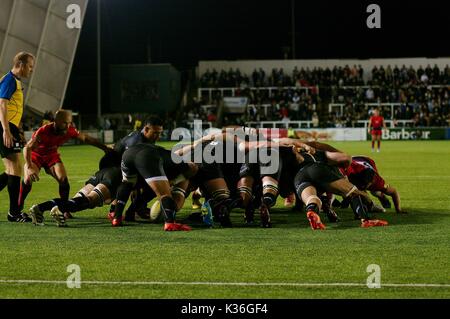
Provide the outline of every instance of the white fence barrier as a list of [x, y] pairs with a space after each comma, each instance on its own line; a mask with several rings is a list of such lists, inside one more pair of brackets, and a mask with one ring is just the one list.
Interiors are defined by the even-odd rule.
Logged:
[[203, 92], [207, 92], [207, 94], [210, 100], [213, 98], [212, 93], [216, 91], [221, 91], [221, 97], [227, 96], [231, 97], [235, 97], [236, 91], [244, 91], [245, 89], [249, 89], [252, 91], [268, 91], [269, 98], [272, 94], [272, 91], [285, 90], [291, 89], [295, 91], [305, 91], [309, 94], [309, 91], [315, 90], [318, 95], [319, 91], [319, 86], [311, 86], [307, 87], [297, 86], [289, 86], [285, 87], [244, 87], [240, 88], [236, 87], [231, 87], [225, 88], [227, 87], [215, 88], [198, 88], [198, 98], [201, 99], [203, 95]]
[[291, 128], [295, 129], [296, 128], [310, 128], [312, 125], [312, 121], [260, 121], [258, 122], [247, 122], [247, 125], [251, 127], [260, 128], [284, 128], [286, 129]]
[[[402, 105], [402, 103], [366, 103], [362, 104], [368, 107], [382, 107], [387, 106], [391, 108], [390, 117], [392, 120], [394, 117], [394, 111], [395, 107], [398, 107]], [[338, 111], [338, 116], [342, 116], [344, 113], [344, 108], [346, 104], [342, 103], [330, 103], [328, 108], [329, 112], [330, 113], [332, 113], [337, 107]], [[353, 108], [353, 105], [350, 105], [351, 108]]]

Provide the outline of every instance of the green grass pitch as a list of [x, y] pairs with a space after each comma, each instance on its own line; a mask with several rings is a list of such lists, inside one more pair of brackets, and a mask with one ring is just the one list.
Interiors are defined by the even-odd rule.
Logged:
[[[70, 227], [59, 230], [46, 212], [46, 226], [38, 227], [28, 224], [7, 223], [8, 195], [5, 188], [0, 194], [0, 298], [450, 298], [450, 142], [444, 141], [383, 142], [381, 153], [370, 153], [369, 142], [332, 143], [352, 155], [365, 154], [374, 158], [383, 177], [399, 190], [407, 215], [396, 215], [392, 209], [381, 216], [391, 223], [388, 227], [361, 229], [350, 210], [337, 210], [343, 220], [337, 224], [327, 223], [326, 231], [312, 231], [304, 214], [284, 208], [281, 199], [272, 214], [274, 228], [244, 227], [241, 210], [232, 213], [234, 227], [230, 229], [207, 229], [195, 224], [192, 232], [163, 232], [162, 224], [130, 223], [121, 228], [112, 228], [106, 217], [108, 206], [78, 213], [75, 219], [67, 221]], [[96, 169], [102, 152], [90, 146], [62, 147], [61, 154], [69, 175], [73, 195]], [[42, 172], [41, 181], [35, 184], [26, 204], [26, 210], [33, 204], [59, 196], [56, 182]], [[370, 289], [365, 285], [369, 273], [365, 270], [369, 264], [378, 264], [381, 270], [381, 289]], [[71, 264], [79, 265], [81, 270], [81, 289], [69, 289], [65, 283], [70, 274], [66, 267]], [[180, 220], [186, 218], [190, 212], [190, 198], [178, 216]], [[416, 284], [436, 284], [441, 286], [412, 286]]]

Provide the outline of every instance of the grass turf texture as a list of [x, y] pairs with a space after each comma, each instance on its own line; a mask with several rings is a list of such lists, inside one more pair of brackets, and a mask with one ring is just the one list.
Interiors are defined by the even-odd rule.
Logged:
[[[68, 265], [75, 264], [81, 266], [81, 281], [120, 281], [141, 282], [146, 281], [183, 282], [312, 283], [358, 283], [364, 285], [369, 274], [365, 271], [369, 264], [378, 264], [381, 268], [381, 283], [412, 284], [450, 284], [450, 204], [448, 192], [450, 188], [450, 142], [439, 141], [427, 142], [383, 142], [381, 153], [370, 153], [369, 142], [332, 143], [337, 147], [351, 154], [365, 154], [374, 158], [383, 177], [400, 191], [404, 208], [408, 211], [409, 215], [396, 215], [392, 209], [379, 216], [391, 222], [389, 227], [361, 229], [350, 210], [337, 210], [342, 220], [339, 224], [328, 223], [326, 217], [321, 217], [327, 226], [327, 231], [312, 231], [304, 214], [284, 208], [280, 198], [272, 216], [274, 228], [244, 227], [241, 211], [232, 212], [233, 229], [207, 229], [195, 224], [192, 232], [163, 232], [162, 224], [130, 223], [121, 228], [112, 228], [106, 217], [108, 207], [77, 213], [75, 219], [68, 221], [70, 228], [58, 229], [47, 212], [45, 228], [31, 225], [7, 223], [8, 196], [6, 188], [0, 194], [0, 280], [47, 280], [64, 282], [70, 274], [66, 270]], [[65, 284], [47, 283], [4, 283], [0, 284], [0, 298], [450, 298], [450, 287], [383, 287], [379, 289], [370, 289], [364, 286], [346, 287], [250, 286], [178, 285], [136, 285], [82, 284], [81, 289], [68, 289]], [[102, 152], [90, 146], [62, 147], [61, 152], [71, 183], [71, 194], [75, 193], [95, 170]], [[32, 205], [58, 196], [58, 185], [42, 171], [41, 180], [34, 185], [26, 203], [26, 210]], [[186, 218], [190, 212], [190, 198], [178, 215], [179, 219]]]

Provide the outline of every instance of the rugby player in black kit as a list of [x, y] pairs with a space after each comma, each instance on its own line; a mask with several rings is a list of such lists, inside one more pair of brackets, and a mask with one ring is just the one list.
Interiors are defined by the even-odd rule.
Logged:
[[171, 185], [185, 184], [187, 189], [188, 179], [195, 175], [198, 169], [196, 165], [190, 162], [182, 162], [178, 164], [173, 161], [171, 157], [171, 152], [161, 147], [150, 144], [138, 144], [129, 148], [123, 153], [121, 168], [123, 177], [122, 182], [117, 191], [117, 201], [112, 222], [113, 227], [122, 225], [123, 218], [122, 214], [129, 197], [140, 176], [156, 195], [161, 205], [161, 210], [164, 214], [165, 223], [164, 230], [169, 231], [188, 231], [192, 229], [189, 226], [181, 224], [175, 222], [176, 204], [172, 196], [171, 189]]

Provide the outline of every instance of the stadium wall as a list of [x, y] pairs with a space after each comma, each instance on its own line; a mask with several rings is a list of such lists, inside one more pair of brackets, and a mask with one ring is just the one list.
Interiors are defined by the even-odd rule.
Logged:
[[276, 69], [283, 68], [285, 72], [291, 73], [295, 67], [300, 68], [328, 67], [341, 66], [349, 65], [350, 67], [354, 65], [361, 65], [365, 71], [364, 76], [364, 80], [368, 80], [374, 66], [382, 66], [387, 67], [388, 65], [402, 67], [403, 64], [407, 67], [412, 66], [417, 69], [420, 65], [424, 68], [429, 64], [433, 67], [436, 63], [440, 69], [444, 69], [446, 65], [450, 65], [450, 57], [434, 58], [429, 58], [420, 57], [416, 58], [401, 58], [379, 59], [369, 59], [365, 60], [351, 59], [304, 60], [249, 60], [227, 61], [199, 61], [198, 71], [200, 76], [208, 70], [216, 69], [216, 71], [234, 69], [239, 68], [241, 72], [249, 75], [253, 72], [255, 68], [262, 68], [267, 74], [271, 73], [272, 69]]
[[141, 64], [139, 65], [113, 65], [110, 67], [111, 73], [111, 84], [110, 88], [111, 106], [111, 111], [120, 113], [124, 112], [155, 113], [163, 115], [167, 112], [174, 111], [179, 104], [181, 87], [181, 75], [171, 64]]

